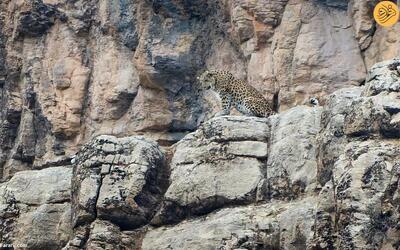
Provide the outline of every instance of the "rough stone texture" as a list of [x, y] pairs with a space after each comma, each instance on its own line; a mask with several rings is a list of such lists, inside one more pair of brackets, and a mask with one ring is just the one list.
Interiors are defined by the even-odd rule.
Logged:
[[370, 71], [365, 87], [361, 88], [344, 89], [334, 93], [328, 101], [329, 105], [324, 108], [322, 121], [323, 127], [320, 134], [320, 153], [319, 182], [323, 185], [317, 210], [315, 246], [323, 248], [358, 249], [374, 248], [381, 249], [397, 249], [400, 245], [400, 233], [398, 228], [399, 212], [394, 206], [398, 206], [399, 182], [399, 129], [397, 121], [398, 111], [397, 107], [400, 103], [396, 86], [400, 76], [393, 74], [393, 66], [399, 61], [395, 59], [377, 64]]
[[344, 136], [344, 121], [347, 110], [351, 109], [352, 105], [352, 102], [360, 97], [362, 90], [361, 88], [346, 88], [335, 92], [329, 97], [321, 116], [321, 130], [317, 139], [318, 147], [319, 147], [318, 152], [319, 157], [318, 161], [318, 180], [323, 186], [331, 177], [331, 172], [334, 164], [343, 150], [345, 145], [348, 141], [346, 136]]
[[147, 141], [142, 138], [129, 137], [118, 139], [112, 136], [99, 136], [84, 148], [74, 159], [75, 163], [73, 181], [73, 199], [77, 202], [74, 207], [73, 220], [75, 225], [90, 222], [90, 220], [97, 217], [110, 220], [122, 227], [136, 227], [145, 223], [151, 216], [163, 190], [160, 190], [164, 181], [164, 156], [156, 144]]
[[[165, 159], [157, 144], [140, 137], [129, 137], [119, 138], [104, 135], [97, 137], [87, 144], [83, 148], [73, 159], [74, 167], [72, 182], [72, 222], [74, 227], [81, 227], [84, 231], [91, 226], [89, 238], [84, 235], [81, 244], [73, 243], [79, 240], [72, 240], [69, 245], [78, 247], [86, 242], [89, 249], [96, 248], [97, 235], [96, 230], [103, 227], [112, 234], [117, 229], [135, 229], [149, 222], [155, 212], [155, 208], [160, 203], [161, 195], [165, 192], [166, 174]], [[109, 221], [117, 225], [105, 226], [100, 223], [92, 223], [96, 218]], [[80, 230], [76, 230], [75, 237], [80, 238]], [[117, 242], [119, 236], [115, 239], [107, 239], [111, 242]]]
[[[387, 60], [400, 55], [399, 23], [388, 29], [376, 25], [371, 14], [376, 0], [282, 0], [276, 1], [256, 0], [164, 0], [135, 1], [131, 0], [1, 0], [0, 5], [0, 226], [1, 243], [26, 244], [31, 249], [113, 249], [118, 242], [121, 249], [164, 249], [173, 237], [171, 248], [224, 249], [256, 248], [311, 249], [399, 249], [399, 144], [400, 130], [399, 59]], [[205, 68], [230, 70], [238, 77], [247, 80], [267, 97], [280, 112], [267, 119], [240, 117], [211, 118], [220, 108], [219, 100], [209, 91], [200, 92], [194, 78]], [[318, 97], [322, 107], [305, 107], [312, 95]], [[68, 194], [72, 178], [72, 199]], [[71, 177], [71, 159], [75, 166]], [[25, 184], [33, 188], [24, 189]]]
[[[299, 106], [267, 118], [227, 116], [210, 119], [163, 153], [157, 144], [140, 137], [99, 136], [87, 143], [71, 160], [74, 166], [73, 174], [66, 167], [50, 168], [34, 172], [39, 174], [26, 176], [29, 171], [17, 172], [11, 180], [2, 184], [2, 237], [6, 243], [20, 244], [24, 238], [31, 248], [40, 247], [46, 249], [113, 249], [116, 245], [122, 249], [339, 249], [397, 249], [400, 245], [399, 219], [400, 185], [400, 151], [398, 118], [400, 102], [396, 85], [400, 78], [394, 71], [397, 59], [378, 64], [370, 70], [365, 86], [338, 90], [326, 98], [324, 107]], [[62, 169], [69, 171], [61, 182], [53, 177], [53, 172]], [[22, 183], [37, 183], [33, 193], [23, 192]], [[64, 185], [72, 179], [72, 198], [70, 207], [68, 189]], [[26, 230], [33, 232], [37, 240], [27, 240]], [[27, 154], [29, 147], [23, 147], [19, 152]], [[55, 228], [49, 235], [47, 227]]]
[[138, 249], [137, 243], [133, 239], [134, 237], [128, 233], [122, 233], [119, 228], [115, 225], [107, 221], [96, 220], [92, 224], [87, 244], [87, 249], [99, 249], [97, 250], [106, 249], [115, 249], [116, 246], [119, 249]]
[[[398, 226], [400, 216], [399, 211], [394, 207], [398, 205], [399, 163], [399, 155], [400, 145], [398, 140], [367, 140], [362, 142], [350, 142], [339, 157], [334, 166], [331, 181], [324, 186], [318, 208], [318, 216], [322, 218], [334, 210], [335, 216], [325, 220], [317, 220], [316, 227], [324, 230], [318, 235], [317, 242], [320, 247], [325, 247], [343, 249], [366, 249], [376, 247], [380, 249], [395, 249], [399, 247], [400, 232]], [[338, 236], [334, 244], [332, 235], [327, 235], [325, 231], [337, 232]]]
[[352, 85], [359, 85], [365, 78], [365, 68], [359, 46], [354, 37], [351, 21], [346, 10], [338, 6], [333, 5], [327, 6], [319, 1], [289, 1], [282, 18], [281, 25], [277, 28], [279, 32], [274, 36], [273, 47], [274, 74], [279, 84], [280, 104], [285, 106], [291, 103], [300, 104], [305, 102], [309, 96], [322, 96], [341, 87]]
[[220, 207], [231, 204], [245, 204], [262, 198], [265, 194], [265, 178], [263, 173], [265, 172], [268, 147], [266, 140], [269, 131], [267, 119], [248, 117], [222, 117], [208, 121], [194, 133], [188, 135], [177, 144], [171, 163], [170, 185], [165, 194], [162, 207], [151, 223], [155, 224], [172, 223], [190, 214], [203, 214]]
[[[323, 108], [299, 106], [266, 119], [266, 127], [262, 130], [256, 122], [260, 118], [242, 118], [222, 117], [210, 120], [194, 133], [190, 134], [177, 144], [171, 163], [170, 187], [164, 196], [167, 200], [151, 223], [158, 226], [186, 217], [193, 217], [173, 226], [150, 227], [143, 238], [142, 249], [188, 249], [238, 249], [242, 248], [279, 249], [396, 249], [400, 246], [399, 213], [400, 176], [399, 153], [400, 149], [398, 119], [400, 100], [396, 86], [400, 78], [393, 70], [396, 59], [378, 64], [370, 70], [365, 86], [339, 90], [326, 98], [326, 104]], [[256, 198], [250, 199], [250, 203], [261, 202], [266, 205], [248, 205], [240, 207], [211, 211], [221, 206], [232, 205], [232, 200], [206, 199], [204, 194], [214, 194], [220, 190], [223, 197], [229, 197], [229, 192], [223, 189], [225, 183], [233, 183], [229, 191], [234, 191], [251, 180], [253, 164], [249, 164], [240, 183], [236, 184], [233, 177], [227, 177], [212, 187], [213, 180], [219, 180], [219, 172], [210, 171], [210, 166], [225, 167], [224, 162], [230, 154], [227, 145], [231, 145], [231, 140], [245, 141], [243, 131], [247, 131], [249, 137], [264, 130], [264, 136], [260, 136], [251, 143], [267, 143], [266, 162], [261, 167], [265, 180], [265, 187]], [[233, 169], [243, 154], [248, 154], [249, 145], [242, 148], [242, 154], [236, 154], [229, 165]], [[200, 209], [200, 214], [208, 213], [199, 219], [196, 209]], [[382, 91], [372, 95], [370, 89]], [[258, 159], [258, 150], [251, 157]], [[236, 126], [232, 129], [231, 121], [236, 121]], [[216, 158], [213, 154], [214, 150], [219, 152]], [[175, 204], [188, 206], [183, 209]], [[242, 126], [245, 120], [248, 126]]]
[[54, 167], [46, 169], [31, 171], [22, 171], [15, 174], [13, 178], [6, 183], [0, 184], [0, 242], [3, 244], [14, 244], [15, 249], [59, 249], [66, 244], [70, 236], [72, 230], [70, 217], [71, 213], [70, 198], [72, 169], [64, 167]]
[[317, 149], [316, 136], [320, 129], [320, 125], [321, 107], [315, 107], [311, 108], [309, 107], [299, 106], [277, 116], [271, 117], [271, 133], [270, 146], [267, 169], [268, 189], [269, 196], [279, 199], [292, 199], [304, 192], [311, 192], [315, 187], [317, 179]]
[[143, 239], [142, 245], [143, 249], [230, 249], [305, 249], [312, 237], [312, 233], [311, 228], [313, 223], [314, 211], [314, 199], [310, 198], [299, 202], [294, 202], [290, 204], [278, 202], [274, 204], [260, 205], [251, 205], [246, 207], [226, 208], [205, 217], [184, 222], [172, 227], [162, 227], [150, 229]]
[[363, 84], [368, 69], [377, 62], [389, 59], [399, 54], [398, 24], [389, 29], [376, 26], [371, 14], [376, 1], [372, 0], [303, 1], [295, 0], [263, 1], [247, 0], [236, 1], [220, 0], [184, 1], [82, 0], [3, 0], [0, 5], [0, 166], [2, 179], [8, 179], [17, 171], [61, 165], [77, 152], [81, 146], [96, 135], [109, 134], [120, 136], [146, 135], [166, 147], [177, 142], [220, 109], [219, 101], [208, 91], [199, 93], [195, 77], [206, 67], [233, 71], [236, 76], [247, 80], [264, 94], [281, 111], [300, 104], [306, 104], [311, 96], [322, 97], [341, 88]]
[[366, 96], [373, 96], [385, 91], [388, 92], [399, 92], [400, 90], [399, 73], [400, 75], [400, 59], [395, 58], [394, 60], [385, 61], [375, 64], [369, 71], [367, 82], [365, 90], [363, 94]]

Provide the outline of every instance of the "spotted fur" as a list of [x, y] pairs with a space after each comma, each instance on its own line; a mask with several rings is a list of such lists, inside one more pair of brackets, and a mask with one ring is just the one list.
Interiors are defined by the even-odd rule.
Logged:
[[218, 93], [221, 99], [223, 110], [215, 115], [217, 116], [224, 115], [229, 115], [232, 105], [241, 113], [248, 116], [267, 117], [275, 113], [274, 112], [271, 106], [261, 93], [260, 93], [253, 87], [244, 81], [236, 78], [228, 71], [213, 71], [206, 71], [197, 78], [201, 84], [203, 89], [208, 89], [210, 88], [217, 93]]

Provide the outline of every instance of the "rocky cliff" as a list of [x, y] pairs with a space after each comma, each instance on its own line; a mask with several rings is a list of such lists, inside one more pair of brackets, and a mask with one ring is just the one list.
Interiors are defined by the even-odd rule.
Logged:
[[[352, 0], [321, 1], [281, 0], [277, 1], [177, 0], [109, 0], [2, 0], [0, 7], [0, 242], [20, 249], [171, 249], [400, 249], [400, 59], [386, 60], [400, 54], [399, 24], [389, 29], [375, 26], [371, 13], [376, 1]], [[276, 106], [280, 113], [268, 118], [233, 116], [210, 118], [221, 107], [212, 92], [200, 91], [194, 77], [204, 68], [226, 69], [255, 86]], [[318, 96], [321, 106], [305, 106], [311, 96]]]

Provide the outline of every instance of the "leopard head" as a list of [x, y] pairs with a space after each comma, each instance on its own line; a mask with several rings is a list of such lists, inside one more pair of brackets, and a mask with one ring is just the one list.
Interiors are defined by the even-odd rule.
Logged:
[[214, 72], [206, 70], [206, 71], [201, 74], [201, 75], [197, 77], [197, 79], [201, 85], [202, 90], [203, 89], [207, 89], [214, 88], [215, 86], [216, 81]]

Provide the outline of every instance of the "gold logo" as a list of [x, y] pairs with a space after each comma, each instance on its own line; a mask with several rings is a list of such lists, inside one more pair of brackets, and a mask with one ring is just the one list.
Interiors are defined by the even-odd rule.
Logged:
[[398, 6], [394, 3], [390, 1], [381, 1], [375, 6], [374, 11], [374, 18], [376, 22], [380, 25], [385, 27], [389, 27], [397, 23], [397, 22], [399, 18], [399, 11]]

